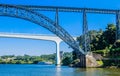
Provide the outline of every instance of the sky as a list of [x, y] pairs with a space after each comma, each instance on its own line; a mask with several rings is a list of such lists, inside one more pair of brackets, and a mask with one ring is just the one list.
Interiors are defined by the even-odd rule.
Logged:
[[[36, 40], [25, 39], [11, 38], [1, 38], [0, 36], [0, 55], [22, 55], [26, 54], [31, 55], [36, 55], [38, 56], [42, 54], [51, 54], [56, 52], [56, 45], [55, 43], [50, 41]], [[77, 7], [94, 8], [111, 9], [120, 9], [120, 0], [0, 0], [0, 4], [10, 4], [27, 5], [32, 5], [49, 6], [55, 6], [72, 7]], [[48, 35], [50, 34], [55, 35], [46, 29], [31, 22], [16, 18], [3, 16], [0, 16], [0, 32], [17, 33], [21, 33], [38, 34], [43, 34]], [[64, 28], [70, 35], [76, 37], [76, 36], [80, 36], [82, 33], [82, 13], [73, 13], [59, 12], [59, 22], [60, 26]], [[100, 29], [105, 30], [107, 24], [111, 23], [115, 24], [115, 15], [101, 14], [92, 14], [88, 13], [87, 16], [87, 18], [89, 30], [98, 30]], [[63, 42], [60, 45], [60, 50], [63, 51], [67, 52], [71, 52], [72, 50], [68, 45]], [[55, 12], [48, 12], [40, 11], [40, 12], [54, 21], [55, 19]]]

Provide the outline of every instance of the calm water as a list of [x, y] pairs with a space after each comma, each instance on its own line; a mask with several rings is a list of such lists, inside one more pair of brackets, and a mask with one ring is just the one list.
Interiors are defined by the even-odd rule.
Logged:
[[0, 64], [0, 76], [120, 76], [120, 69], [108, 69], [96, 68], [80, 69], [76, 68], [64, 67], [64, 66], [60, 68], [55, 67], [57, 66], [51, 65], [43, 65], [45, 66], [41, 65], [20, 65], [4, 64]]

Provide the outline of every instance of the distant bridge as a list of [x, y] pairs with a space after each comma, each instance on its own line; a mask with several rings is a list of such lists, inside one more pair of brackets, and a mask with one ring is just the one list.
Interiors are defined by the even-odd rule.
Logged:
[[[5, 33], [1, 32], [0, 34], [0, 38], [3, 38], [1, 37], [6, 38], [16, 38], [29, 39], [39, 40], [43, 40], [52, 41], [56, 43], [56, 64], [59, 65], [60, 65], [61, 60], [60, 57], [60, 44], [63, 40], [58, 37], [54, 35], [55, 36], [51, 35], [40, 35], [38, 34], [34, 35], [36, 34], [32, 34], [18, 33]], [[77, 37], [74, 37], [75, 41]]]

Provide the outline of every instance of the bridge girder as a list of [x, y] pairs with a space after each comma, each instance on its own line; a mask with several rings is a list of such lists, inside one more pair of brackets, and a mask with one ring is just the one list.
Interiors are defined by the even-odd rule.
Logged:
[[67, 7], [53, 6], [42, 6], [28, 5], [18, 5], [16, 6], [20, 6], [36, 11], [56, 11], [57, 8], [59, 12], [84, 12], [85, 9], [86, 13], [98, 13], [101, 14], [99, 13], [104, 14], [116, 14], [117, 10], [118, 11], [120, 10], [107, 9], [103, 9], [89, 8], [83, 8], [71, 7]]
[[59, 25], [55, 22], [51, 20], [51, 19], [47, 17], [42, 14], [36, 12], [21, 6], [11, 5], [4, 4], [0, 4], [0, 15], [3, 16], [7, 16], [19, 18], [30, 21], [43, 27], [47, 29], [58, 36], [59, 37], [64, 41], [70, 46], [74, 49], [79, 51], [76, 52], [79, 52], [83, 54], [85, 53], [83, 51], [72, 37], [72, 36]]

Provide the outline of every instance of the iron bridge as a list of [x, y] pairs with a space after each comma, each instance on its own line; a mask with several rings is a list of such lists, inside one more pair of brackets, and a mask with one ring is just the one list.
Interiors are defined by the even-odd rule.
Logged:
[[[26, 5], [18, 5], [4, 4], [0, 4], [0, 15], [3, 16], [7, 16], [19, 18], [27, 20], [39, 25], [47, 29], [58, 36], [59, 37], [64, 41], [70, 46], [74, 49], [78, 51], [75, 52], [85, 54], [90, 50], [90, 40], [88, 32], [87, 17], [87, 13], [91, 13], [106, 14], [112, 14], [116, 15], [116, 25], [117, 29], [116, 34], [116, 39], [120, 39], [120, 10], [107, 9], [103, 9], [89, 8], [81, 8], [67, 7], [51, 6], [42, 6]], [[72, 12], [83, 13], [83, 25], [82, 29], [84, 42], [83, 43], [83, 51], [79, 46], [79, 45], [67, 31], [59, 25], [59, 12]], [[56, 13], [55, 16], [55, 20], [56, 21], [52, 20], [46, 16], [36, 11], [52, 11]]]

